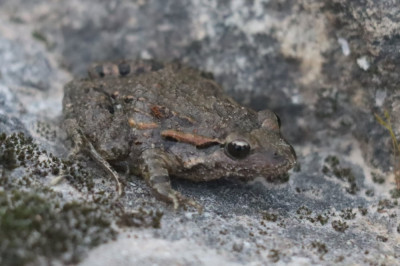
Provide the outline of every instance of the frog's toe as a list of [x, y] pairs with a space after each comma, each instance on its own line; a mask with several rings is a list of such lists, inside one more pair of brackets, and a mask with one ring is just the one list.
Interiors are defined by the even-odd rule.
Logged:
[[204, 212], [203, 211], [203, 206], [195, 201], [195, 200], [186, 197], [175, 191], [173, 195], [172, 196], [173, 198], [174, 208], [176, 211], [179, 207], [183, 207], [186, 211], [188, 205], [189, 206], [194, 208], [200, 213]]
[[170, 186], [164, 183], [157, 185], [153, 186], [154, 191], [156, 196], [167, 202], [172, 203], [175, 210], [177, 210], [182, 207], [182, 208], [186, 210], [188, 206], [195, 208], [199, 213], [202, 213], [204, 207], [192, 199], [186, 197], [171, 188]]
[[194, 200], [190, 199], [187, 199], [185, 202], [185, 204], [194, 208], [198, 211], [199, 214], [203, 213], [203, 206]]
[[179, 193], [170, 193], [170, 195], [168, 195], [170, 200], [172, 201], [175, 211], [176, 210], [178, 209], [180, 204], [180, 200]]

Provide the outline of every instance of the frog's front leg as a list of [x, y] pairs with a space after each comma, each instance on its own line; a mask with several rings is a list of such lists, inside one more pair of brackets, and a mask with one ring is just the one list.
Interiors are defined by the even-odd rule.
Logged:
[[82, 152], [82, 147], [84, 147], [84, 140], [81, 133], [79, 131], [79, 127], [77, 123], [74, 119], [66, 119], [63, 124], [63, 128], [65, 129], [67, 134], [72, 141], [73, 143], [73, 147], [71, 151], [69, 151], [69, 153], [68, 157], [73, 157], [71, 158], [77, 157], [78, 154]]
[[76, 121], [72, 119], [65, 119], [65, 126], [67, 133], [72, 139], [74, 146], [73, 150], [70, 152], [69, 157], [76, 157], [83, 149], [89, 152], [91, 158], [97, 162], [101, 166], [102, 166], [105, 171], [116, 181], [118, 196], [121, 196], [123, 191], [122, 185], [119, 179], [119, 175], [110, 165], [96, 150], [92, 144], [85, 136], [81, 131]]
[[187, 198], [182, 195], [178, 192], [172, 189], [166, 161], [166, 156], [163, 152], [158, 149], [146, 149], [142, 154], [141, 158], [143, 161], [141, 169], [140, 168], [142, 175], [148, 184], [152, 189], [156, 197], [160, 198], [165, 201], [173, 203], [175, 210], [181, 205], [189, 205], [195, 208], [200, 212], [202, 212], [202, 206], [193, 200]]

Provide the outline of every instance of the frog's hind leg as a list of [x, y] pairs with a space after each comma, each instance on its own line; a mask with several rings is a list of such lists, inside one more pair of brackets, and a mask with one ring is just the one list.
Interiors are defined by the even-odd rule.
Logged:
[[161, 151], [153, 149], [147, 149], [142, 154], [143, 166], [141, 170], [143, 176], [148, 184], [152, 189], [156, 197], [160, 198], [165, 201], [173, 203], [175, 210], [181, 205], [189, 205], [195, 208], [200, 212], [202, 212], [202, 206], [193, 200], [187, 198], [182, 195], [178, 192], [172, 189], [170, 179], [166, 165], [165, 161], [163, 158], [163, 154]]

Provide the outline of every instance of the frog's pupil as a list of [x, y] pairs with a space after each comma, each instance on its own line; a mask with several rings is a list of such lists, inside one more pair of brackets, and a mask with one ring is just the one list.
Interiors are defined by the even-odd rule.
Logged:
[[240, 159], [244, 158], [249, 154], [250, 150], [250, 146], [246, 141], [242, 140], [235, 140], [227, 144], [226, 149], [227, 153], [232, 157]]

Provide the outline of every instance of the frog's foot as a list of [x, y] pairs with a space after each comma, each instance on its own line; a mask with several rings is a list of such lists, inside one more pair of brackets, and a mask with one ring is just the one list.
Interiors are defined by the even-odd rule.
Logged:
[[200, 214], [203, 209], [201, 205], [192, 200], [185, 197], [178, 192], [172, 189], [170, 181], [169, 173], [168, 173], [166, 161], [172, 161], [167, 159], [165, 154], [161, 151], [156, 149], [148, 149], [143, 152], [141, 156], [144, 163], [143, 163], [141, 171], [146, 180], [148, 184], [153, 190], [155, 196], [167, 202], [173, 203], [174, 208], [177, 209], [181, 206], [191, 206], [197, 209]]
[[175, 210], [179, 208], [181, 205], [186, 211], [186, 206], [189, 206], [195, 208], [198, 212], [200, 215], [203, 211], [203, 206], [194, 200], [190, 198], [185, 197], [181, 194], [178, 192], [173, 190], [169, 195], [172, 198]]
[[198, 203], [192, 199], [186, 197], [171, 188], [170, 182], [168, 176], [156, 176], [158, 177], [153, 177], [150, 184], [156, 197], [160, 198], [165, 201], [172, 203], [175, 210], [176, 210], [180, 207], [186, 208], [186, 206], [190, 206], [196, 209], [199, 213], [203, 213], [203, 206]]

